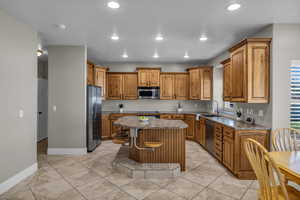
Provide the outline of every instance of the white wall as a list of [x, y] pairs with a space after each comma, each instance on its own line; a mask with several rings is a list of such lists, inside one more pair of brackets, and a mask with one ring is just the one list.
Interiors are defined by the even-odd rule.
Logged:
[[[70, 151], [71, 154], [74, 148], [76, 152], [83, 152], [86, 148], [86, 47], [82, 46], [49, 46], [48, 51], [49, 54], [48, 59], [48, 88], [49, 86], [48, 103], [48, 153], [61, 153]], [[57, 110], [53, 111], [53, 106], [56, 106]]]
[[[15, 175], [32, 166], [36, 166], [36, 137], [37, 97], [37, 57], [36, 52], [38, 43], [37, 40], [37, 33], [30, 27], [15, 20], [0, 9], [0, 90], [2, 95], [0, 99], [0, 133], [1, 137], [0, 142], [0, 194], [22, 178], [23, 176], [19, 175], [14, 177], [12, 183], [10, 178]], [[19, 118], [19, 110], [23, 110], [24, 114], [23, 118]]]
[[274, 27], [273, 52], [274, 50], [273, 59], [273, 68], [272, 79], [273, 85], [272, 89], [273, 97], [273, 104], [272, 108], [273, 112], [272, 119], [273, 128], [285, 127], [289, 127], [289, 109], [290, 97], [289, 90], [290, 92], [289, 81], [289, 68], [291, 65], [292, 60], [300, 60], [300, 24], [275, 24]]

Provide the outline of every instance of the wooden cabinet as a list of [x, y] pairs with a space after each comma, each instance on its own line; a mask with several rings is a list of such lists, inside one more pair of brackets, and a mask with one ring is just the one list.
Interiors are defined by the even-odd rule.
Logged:
[[213, 91], [212, 83], [213, 77], [213, 71], [211, 67], [207, 68], [200, 69], [201, 76], [200, 74], [201, 80], [201, 100], [210, 100], [212, 99]]
[[109, 115], [102, 115], [102, 119], [101, 123], [103, 124], [101, 124], [102, 130], [101, 138], [103, 139], [107, 139], [111, 138], [111, 129], [110, 131], [111, 123], [109, 117]]
[[260, 103], [268, 103], [269, 99], [269, 80], [270, 50], [270, 46], [271, 38], [250, 38], [244, 40], [230, 49], [231, 67], [231, 77], [230, 75], [231, 88], [230, 93], [232, 102]]
[[230, 58], [221, 62], [221, 63], [223, 66], [223, 101], [231, 101], [231, 60]]
[[174, 89], [175, 99], [180, 100], [187, 100], [188, 98], [188, 93], [189, 95], [188, 88], [188, 74], [186, 73], [178, 73], [174, 75]]
[[95, 81], [94, 79], [94, 85], [102, 88], [102, 92], [101, 96], [104, 97], [106, 96], [106, 76], [107, 68], [99, 66], [95, 66], [94, 73], [95, 76], [94, 77]]
[[212, 85], [213, 77], [213, 72], [211, 67], [199, 67], [195, 68], [192, 68], [188, 69], [189, 73], [189, 98], [195, 100], [211, 100], [212, 98], [212, 93], [213, 89]]
[[193, 100], [199, 100], [201, 97], [201, 90], [200, 73], [200, 69], [198, 68], [194, 68], [196, 69], [190, 69], [189, 72], [189, 98]]
[[185, 117], [184, 121], [188, 126], [186, 135], [187, 139], [194, 140], [195, 138], [195, 115], [186, 114]]
[[123, 79], [123, 74], [121, 73], [107, 73], [107, 99], [115, 100], [119, 100], [122, 99], [122, 92], [123, 88], [122, 86], [123, 82], [122, 77]]
[[195, 121], [195, 141], [204, 147], [205, 147], [205, 120], [206, 119], [202, 118], [198, 121]]
[[161, 73], [160, 78], [160, 99], [162, 99], [167, 100], [165, 99], [172, 100], [170, 99], [183, 100], [188, 99], [188, 74], [186, 73]]
[[214, 126], [214, 152], [215, 156], [218, 160], [222, 162], [223, 156], [223, 128], [221, 124], [215, 123]]
[[223, 163], [226, 167], [232, 171], [234, 171], [234, 163], [235, 157], [234, 146], [234, 130], [226, 127], [224, 127], [223, 138]]
[[135, 73], [125, 73], [127, 74], [123, 74], [123, 86], [122, 99], [127, 100], [132, 100], [137, 99], [138, 95], [137, 90], [137, 74]]
[[137, 73], [115, 73], [111, 72], [113, 73], [107, 73], [107, 99], [118, 100], [128, 100], [137, 99]]
[[165, 73], [160, 75], [160, 99], [165, 100], [170, 100], [175, 98], [174, 89], [174, 75], [172, 74]]
[[137, 68], [138, 74], [138, 86], [141, 87], [159, 87], [160, 85], [160, 73], [161, 69], [159, 68]]
[[94, 64], [88, 61], [87, 62], [87, 85], [94, 85]]

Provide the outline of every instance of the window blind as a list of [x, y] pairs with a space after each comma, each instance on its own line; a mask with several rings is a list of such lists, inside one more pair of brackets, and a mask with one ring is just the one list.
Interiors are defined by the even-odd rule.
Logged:
[[300, 129], [300, 61], [293, 61], [291, 66], [290, 69], [290, 99], [291, 97], [290, 106], [290, 124], [291, 128]]

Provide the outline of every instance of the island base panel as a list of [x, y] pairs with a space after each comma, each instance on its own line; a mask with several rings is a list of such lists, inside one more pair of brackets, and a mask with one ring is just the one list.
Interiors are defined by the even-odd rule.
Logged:
[[145, 147], [143, 142], [156, 142], [158, 141], [163, 143], [161, 147], [157, 148], [153, 151], [143, 150], [139, 150], [134, 147], [130, 148], [129, 157], [131, 159], [141, 163], [179, 163], [181, 167], [181, 171], [185, 171], [185, 159], [186, 161], [185, 155], [186, 151], [185, 150], [185, 145], [186, 129], [145, 129], [140, 131], [138, 135], [137, 141], [138, 147]]

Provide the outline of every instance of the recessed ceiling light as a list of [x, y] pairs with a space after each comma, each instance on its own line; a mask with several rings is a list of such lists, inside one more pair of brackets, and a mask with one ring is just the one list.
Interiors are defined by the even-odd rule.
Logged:
[[189, 56], [187, 52], [185, 52], [184, 58], [189, 58]]
[[119, 3], [114, 1], [111, 1], [107, 3], [107, 6], [110, 8], [114, 9], [118, 9], [120, 6], [120, 4]]
[[163, 36], [160, 34], [158, 34], [155, 38], [156, 41], [160, 41], [164, 40]]
[[154, 53], [153, 58], [159, 58], [159, 57], [158, 53]]
[[241, 5], [237, 3], [232, 3], [234, 4], [230, 4], [227, 8], [228, 11], [233, 11], [238, 10], [241, 6]]
[[40, 48], [39, 50], [38, 48], [37, 53], [38, 58], [39, 56], [43, 55], [43, 52]]
[[57, 24], [55, 25], [58, 29], [65, 30], [66, 29], [66, 25], [62, 24]]
[[114, 33], [111, 37], [111, 39], [116, 41], [119, 40], [119, 36], [118, 35]]
[[124, 58], [128, 58], [128, 56], [126, 52], [124, 52], [122, 56]]
[[198, 39], [201, 41], [206, 41], [208, 38], [206, 36], [202, 36]]

